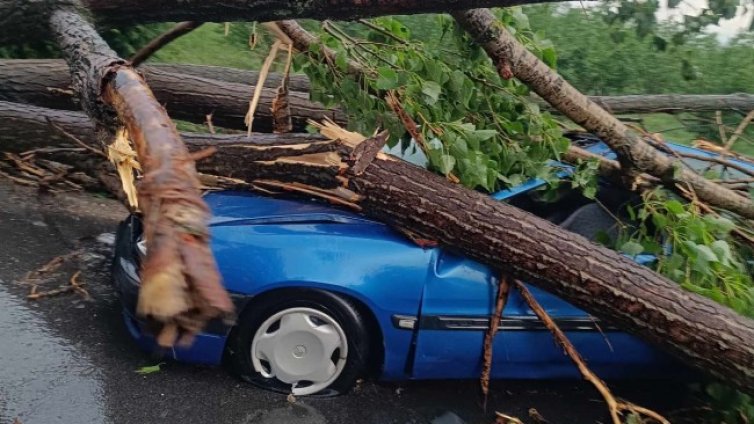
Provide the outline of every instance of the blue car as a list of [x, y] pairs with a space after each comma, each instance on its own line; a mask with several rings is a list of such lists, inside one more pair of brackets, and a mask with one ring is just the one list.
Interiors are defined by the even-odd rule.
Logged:
[[[226, 363], [242, 378], [264, 388], [297, 395], [336, 394], [348, 391], [359, 377], [377, 374], [382, 380], [479, 378], [482, 360], [482, 341], [494, 308], [498, 276], [491, 268], [442, 248], [423, 248], [384, 224], [321, 202], [263, 197], [247, 192], [224, 191], [207, 194], [205, 199], [212, 211], [211, 244], [225, 285], [235, 303], [239, 317], [234, 325], [213, 321], [190, 347], [176, 347], [162, 353], [168, 358], [202, 365]], [[666, 376], [681, 367], [658, 350], [546, 292], [530, 286], [535, 297], [564, 330], [594, 371], [604, 378]], [[506, 305], [494, 344], [492, 377], [522, 379], [579, 378], [579, 373], [515, 290]], [[634, 195], [601, 182], [597, 204], [564, 184], [556, 202], [542, 202], [537, 189], [546, 183], [536, 179], [492, 195], [497, 199], [513, 204], [591, 239], [601, 232], [615, 233], [615, 216]], [[117, 235], [113, 275], [124, 306], [123, 313], [128, 330], [141, 347], [152, 352], [159, 350], [147, 327], [134, 314], [139, 284], [139, 263], [144, 254], [141, 220], [133, 215], [120, 225]], [[612, 158], [610, 150], [596, 138], [584, 136], [574, 141], [585, 149]], [[711, 153], [672, 144], [673, 149], [707, 155]], [[638, 256], [637, 261], [652, 261], [652, 257]]]

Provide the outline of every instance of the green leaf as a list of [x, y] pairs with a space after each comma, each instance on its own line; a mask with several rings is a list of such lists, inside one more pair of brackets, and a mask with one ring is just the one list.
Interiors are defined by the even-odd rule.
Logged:
[[718, 259], [721, 264], [728, 266], [733, 258], [731, 248], [728, 242], [721, 240], [717, 240], [712, 243], [710, 247], [712, 251]]
[[686, 211], [683, 205], [680, 201], [673, 199], [668, 201], [664, 205], [667, 210], [676, 215], [680, 215], [686, 212]]
[[431, 101], [430, 105], [431, 104], [435, 104], [438, 100], [441, 92], [441, 86], [437, 82], [431, 81], [423, 81], [421, 85], [421, 89], [422, 93], [426, 95]]
[[376, 82], [376, 87], [381, 90], [386, 90], [393, 89], [399, 86], [399, 82], [398, 75], [392, 68], [388, 67], [381, 67], [377, 69], [378, 74], [378, 78]]
[[557, 59], [557, 55], [555, 49], [551, 47], [542, 50], [542, 59], [546, 64], [552, 68], [556, 68]]
[[632, 240], [625, 243], [621, 246], [619, 250], [624, 253], [631, 256], [635, 256], [640, 254], [644, 251], [644, 247], [639, 243]]
[[456, 161], [454, 157], [446, 154], [440, 155], [440, 160], [438, 164], [437, 164], [440, 172], [446, 175], [450, 173], [453, 169], [455, 167]]
[[696, 249], [699, 256], [709, 262], [717, 262], [718, 258], [715, 253], [711, 249], [711, 248], [705, 245], [696, 245]]
[[589, 199], [593, 199], [596, 197], [597, 191], [597, 187], [593, 185], [589, 185], [585, 187], [584, 188], [582, 192], [585, 197]]
[[135, 372], [141, 375], [146, 375], [158, 372], [161, 370], [160, 366], [166, 363], [162, 362], [155, 365], [149, 366], [145, 366], [138, 369]]

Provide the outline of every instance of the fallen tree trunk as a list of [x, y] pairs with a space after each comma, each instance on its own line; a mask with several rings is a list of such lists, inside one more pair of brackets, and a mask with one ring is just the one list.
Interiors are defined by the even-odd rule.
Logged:
[[[723, 95], [689, 94], [657, 94], [635, 95], [603, 96], [587, 96], [590, 100], [607, 111], [614, 114], [643, 113], [668, 113], [701, 112], [735, 110], [745, 113], [754, 109], [754, 94], [742, 93]], [[539, 100], [540, 105], [548, 109], [553, 109], [546, 102]]]
[[[106, 152], [106, 146], [97, 135], [96, 126], [83, 112], [58, 110], [10, 102], [0, 101], [0, 151], [18, 154], [35, 150], [39, 157], [73, 166], [74, 170], [86, 172], [96, 178], [101, 171], [100, 165], [107, 165], [112, 172], [112, 167], [102, 162], [101, 157], [95, 157], [91, 151], [74, 141], [70, 136], [77, 138], [90, 148], [102, 152]], [[218, 165], [230, 157], [230, 161], [243, 160], [244, 149], [237, 147], [251, 144], [257, 146], [273, 146], [311, 143], [325, 140], [317, 134], [299, 133], [283, 134], [253, 133], [250, 140], [245, 134], [212, 135], [183, 132], [179, 134], [190, 152], [199, 152], [208, 147], [221, 147], [217, 153], [197, 163], [197, 172], [222, 175], [226, 172], [231, 172], [230, 176], [237, 176], [231, 169]], [[253, 169], [243, 169], [241, 177], [254, 179]]]
[[485, 49], [503, 78], [514, 76], [530, 87], [533, 91], [559, 111], [586, 130], [597, 135], [617, 154], [622, 169], [629, 174], [637, 175], [643, 172], [658, 178], [668, 185], [680, 184], [693, 190], [698, 198], [712, 206], [728, 210], [749, 219], [754, 219], [754, 202], [749, 198], [713, 182], [680, 164], [672, 158], [662, 154], [617, 119], [589, 99], [566, 81], [517, 41], [488, 9], [474, 9], [452, 14], [457, 22]]
[[[754, 109], [754, 94], [742, 93], [723, 95], [689, 94], [661, 94], [602, 96], [587, 96], [591, 100], [613, 114], [660, 112], [665, 113], [700, 112], [722, 110], [748, 111]], [[69, 108], [62, 94], [56, 89], [64, 89], [66, 82], [56, 72], [63, 66], [62, 61], [54, 59], [32, 59], [14, 60], [0, 60], [0, 99], [11, 101], [24, 101], [23, 87], [28, 87], [29, 99], [38, 98], [38, 105], [55, 108]], [[251, 85], [258, 80], [259, 72], [255, 71], [216, 66], [181, 64], [152, 64], [138, 68], [149, 79], [152, 71], [170, 74], [188, 75], [228, 83]], [[290, 75], [289, 90], [295, 92], [294, 97], [305, 97], [311, 88], [308, 76], [300, 74]], [[276, 73], [268, 73], [263, 87], [275, 89], [281, 85], [283, 75]], [[309, 43], [303, 43], [301, 39], [311, 35], [304, 33], [293, 40], [297, 49], [306, 49]], [[284, 21], [279, 23], [287, 31], [296, 32], [296, 27], [284, 27], [291, 22]], [[552, 106], [540, 99], [536, 100], [542, 107], [552, 110]], [[50, 91], [49, 95], [32, 94], [32, 90], [38, 93], [45, 90]], [[18, 92], [13, 99], [9, 94], [12, 90]], [[53, 97], [57, 92], [60, 98], [56, 101]], [[262, 102], [262, 108], [269, 107]], [[159, 80], [152, 83], [159, 85]]]
[[[259, 72], [254, 70], [247, 70], [217, 66], [181, 64], [169, 64], [153, 64], [142, 67], [147, 71], [152, 68], [171, 73], [185, 74], [224, 82], [251, 85], [255, 84], [258, 80], [259, 76]], [[308, 77], [302, 74], [291, 74], [289, 80], [289, 89], [296, 92], [307, 93], [310, 91], [310, 83]], [[272, 72], [267, 74], [263, 87], [275, 89], [281, 85], [283, 76], [282, 74]]]
[[188, 340], [203, 328], [207, 320], [233, 313], [233, 304], [220, 282], [220, 275], [209, 247], [209, 209], [201, 198], [198, 179], [193, 160], [165, 111], [156, 100], [142, 78], [111, 50], [75, 7], [66, 7], [52, 11], [49, 22], [51, 29], [69, 65], [74, 88], [86, 113], [106, 128], [124, 127], [135, 147], [144, 175], [139, 185], [138, 201], [145, 218], [145, 233], [149, 253], [142, 264], [141, 275], [142, 281], [137, 308], [138, 315], [155, 319], [163, 324], [156, 341], [162, 346], [173, 346], [179, 338]]
[[[207, 114], [212, 114], [212, 122], [216, 126], [238, 129], [246, 129], [244, 122], [249, 100], [254, 89], [251, 85], [225, 82], [193, 75], [169, 72], [160, 67], [146, 66], [142, 69], [158, 101], [165, 105], [171, 117], [201, 124], [205, 122]], [[80, 107], [75, 104], [70, 87], [71, 80], [64, 62], [52, 60], [1, 60], [0, 65], [0, 100], [32, 104], [51, 108], [76, 110]], [[293, 118], [294, 131], [304, 131], [308, 119], [318, 119], [328, 118], [340, 124], [346, 121], [345, 115], [338, 110], [326, 108], [320, 104], [308, 100], [308, 93], [290, 92], [289, 101]], [[267, 132], [272, 130], [271, 104], [276, 95], [275, 88], [263, 89], [256, 115], [255, 128]], [[194, 73], [212, 72], [201, 67], [174, 66], [166, 69], [184, 69]], [[240, 77], [239, 73], [226, 70], [222, 75], [227, 75], [231, 78]]]
[[93, 13], [98, 23], [125, 26], [135, 23], [194, 21], [212, 22], [253, 21], [264, 22], [289, 18], [338, 19], [348, 20], [353, 18], [396, 14], [439, 13], [455, 10], [479, 7], [504, 7], [532, 3], [541, 3], [555, 0], [437, 0], [433, 1], [415, 0], [379, 0], [366, 2], [362, 0], [292, 0], [271, 2], [267, 0], [228, 0], [221, 2], [202, 1], [164, 0], [89, 0], [78, 2], [74, 0], [53, 0], [45, 1], [23, 0], [1, 0], [0, 5], [0, 44], [14, 41], [27, 42], [32, 37], [45, 38], [49, 31], [44, 23], [48, 21], [51, 11], [59, 7], [81, 4]]
[[[195, 135], [186, 141], [195, 148], [216, 147], [219, 153], [197, 163], [198, 170], [237, 178], [262, 189], [304, 190], [306, 195], [317, 193], [396, 227], [409, 229], [424, 238], [436, 240], [446, 247], [544, 288], [618, 327], [636, 334], [706, 372], [750, 393], [754, 393], [754, 322], [706, 298], [683, 290], [676, 284], [623, 256], [523, 211], [447, 181], [443, 178], [389, 156], [377, 155], [361, 173], [352, 171], [363, 167], [360, 144], [325, 140], [309, 135], [266, 135], [265, 139], [230, 136]], [[11, 140], [13, 132], [7, 130], [31, 125], [26, 138], [44, 143], [45, 135], [31, 136], [44, 131], [44, 117], [49, 117], [72, 132], [94, 135], [90, 130], [74, 128], [73, 112], [51, 112], [38, 108], [25, 112], [22, 105], [0, 104], [0, 140]], [[280, 136], [280, 144], [272, 141]]]

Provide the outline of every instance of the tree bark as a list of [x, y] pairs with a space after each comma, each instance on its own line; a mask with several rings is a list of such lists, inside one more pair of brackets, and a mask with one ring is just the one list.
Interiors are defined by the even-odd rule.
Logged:
[[750, 199], [711, 181], [681, 165], [673, 159], [659, 152], [613, 116], [583, 95], [516, 40], [488, 9], [475, 9], [454, 13], [455, 19], [486, 51], [502, 75], [507, 68], [520, 80], [556, 109], [588, 131], [598, 135], [618, 156], [622, 169], [632, 173], [645, 172], [660, 179], [667, 185], [681, 184], [692, 188], [698, 197], [710, 205], [728, 210], [750, 219], [754, 219], [754, 203]]
[[154, 318], [164, 325], [157, 339], [162, 346], [173, 346], [179, 337], [190, 337], [202, 329], [207, 320], [232, 313], [233, 305], [220, 282], [220, 276], [209, 247], [209, 209], [201, 198], [198, 179], [193, 160], [165, 111], [153, 96], [143, 79], [110, 49], [77, 9], [69, 7], [53, 11], [50, 18], [50, 27], [70, 67], [74, 91], [78, 94], [85, 112], [101, 124], [110, 129], [123, 125], [135, 146], [144, 174], [139, 186], [139, 202], [145, 217], [145, 234], [149, 252], [142, 265], [141, 275], [142, 281], [137, 309], [140, 315]]
[[[733, 110], [740, 111], [744, 113], [754, 109], [754, 95], [746, 93], [736, 93], [721, 95], [695, 94], [656, 94], [634, 95], [602, 96], [587, 96], [590, 100], [607, 111], [614, 114], [643, 113], [664, 113], [703, 112]], [[542, 107], [552, 109], [552, 106], [537, 98]]]
[[[247, 70], [216, 66], [181, 64], [166, 64], [154, 64], [143, 67], [146, 69], [152, 68], [171, 73], [186, 74], [195, 76], [224, 82], [251, 85], [258, 81], [259, 73], [258, 71]], [[310, 83], [308, 77], [303, 74], [291, 74], [289, 81], [289, 90], [297, 92], [308, 93], [310, 90]], [[272, 72], [267, 75], [263, 87], [275, 89], [280, 86], [282, 82], [282, 74]]]
[[[594, 102], [613, 114], [658, 112], [665, 113], [700, 112], [722, 110], [748, 111], [754, 109], [754, 95], [745, 93], [734, 93], [725, 95], [687, 94], [661, 94], [602, 96], [587, 96]], [[20, 101], [24, 99], [3, 98], [10, 91], [22, 89], [26, 86], [35, 91], [51, 88], [63, 88], [67, 82], [56, 72], [63, 66], [62, 61], [54, 59], [40, 59], [12, 60], [0, 60], [0, 98], [9, 101]], [[258, 71], [215, 66], [183, 64], [152, 64], [139, 67], [148, 79], [152, 69], [163, 73], [188, 75], [228, 83], [251, 85], [258, 81]], [[299, 33], [291, 21], [277, 22], [280, 27], [285, 29], [287, 35], [298, 34], [293, 40], [298, 50], [304, 49], [311, 43], [306, 40], [312, 35]], [[308, 76], [301, 74], [290, 75], [289, 89], [294, 92], [309, 93], [310, 87]], [[280, 86], [283, 75], [276, 73], [269, 73], [264, 83], [264, 87], [274, 89]], [[52, 103], [53, 91], [40, 105], [57, 108], [62, 106]], [[544, 107], [552, 110], [552, 106], [540, 99], [536, 100]]]
[[[553, 0], [437, 0], [433, 1], [415, 0], [373, 0], [368, 2], [359, 0], [228, 0], [221, 2], [186, 0], [85, 0], [80, 3], [93, 13], [98, 23], [125, 26], [135, 23], [194, 21], [215, 22], [244, 21], [258, 21], [263, 22], [291, 18], [336, 19], [348, 20], [360, 17], [400, 14], [430, 13], [479, 7], [506, 7], [523, 4], [548, 2]], [[48, 19], [52, 10], [61, 7], [80, 4], [75, 0], [0, 0], [0, 43], [15, 41], [27, 41], [31, 37], [45, 38], [48, 28], [44, 24]]]
[[[58, 110], [10, 102], [0, 101], [0, 151], [18, 154], [34, 150], [37, 157], [62, 163], [73, 166], [72, 171], [81, 171], [94, 178], [99, 178], [104, 169], [109, 168], [112, 172], [112, 167], [103, 162], [100, 156], [93, 155], [91, 151], [83, 148], [69, 137], [54, 127], [58, 127], [83, 142], [89, 147], [102, 152], [106, 151], [106, 140], [101, 140], [97, 133], [95, 125], [83, 112]], [[235, 162], [245, 154], [244, 145], [265, 146], [298, 145], [325, 141], [318, 134], [299, 133], [283, 134], [253, 133], [250, 140], [245, 134], [212, 135], [186, 132], [179, 134], [190, 152], [200, 152], [208, 148], [217, 147], [219, 152], [198, 162], [196, 171], [207, 174], [216, 174], [229, 173], [228, 177], [239, 177], [253, 180], [259, 177], [253, 168], [240, 168], [236, 170], [222, 164], [228, 161]], [[304, 151], [311, 153], [317, 153], [317, 146]]]
[[[213, 67], [197, 67], [173, 65], [165, 67], [159, 66], [146, 66], [139, 69], [145, 71], [145, 77], [159, 102], [165, 104], [171, 117], [201, 124], [205, 121], [206, 115], [212, 113], [213, 125], [235, 129], [245, 130], [244, 118], [248, 107], [248, 101], [255, 88], [251, 85], [226, 82], [192, 75], [169, 72], [165, 70], [181, 69], [196, 74], [204, 74], [214, 71]], [[70, 87], [71, 81], [64, 62], [55, 60], [0, 60], [0, 100], [30, 104], [60, 109], [79, 109], [74, 102]], [[320, 104], [308, 100], [308, 93], [290, 92], [289, 99], [293, 119], [294, 131], [304, 131], [308, 119], [320, 120], [326, 117], [341, 124], [346, 121], [345, 115], [339, 110], [326, 108]], [[255, 121], [255, 129], [267, 132], [272, 130], [272, 100], [277, 96], [274, 87], [262, 91]], [[220, 74], [231, 79], [240, 78], [244, 75], [243, 71], [235, 72], [226, 69]]]
[[[686, 362], [749, 393], [754, 393], [754, 322], [704, 297], [685, 291], [676, 284], [623, 256], [523, 211], [447, 181], [443, 178], [390, 156], [380, 154], [360, 173], [356, 173], [355, 144], [326, 140], [310, 135], [286, 134], [247, 139], [243, 136], [194, 135], [186, 141], [194, 148], [217, 147], [218, 153], [197, 163], [199, 171], [243, 179], [247, 184], [264, 189], [306, 190], [306, 196], [317, 193], [398, 228], [408, 228], [423, 238], [437, 240], [441, 245], [550, 291], [581, 308], [674, 354]], [[14, 132], [5, 130], [29, 127], [27, 140], [37, 140], [45, 146], [45, 117], [50, 117], [71, 132], [82, 135], [92, 128], [76, 130], [72, 112], [47, 111], [38, 107], [27, 113], [17, 105], [0, 104], [0, 140], [12, 140]]]

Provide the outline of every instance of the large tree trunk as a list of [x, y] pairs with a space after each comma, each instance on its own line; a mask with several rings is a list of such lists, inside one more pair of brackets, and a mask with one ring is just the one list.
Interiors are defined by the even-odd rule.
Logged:
[[[190, 75], [220, 81], [247, 85], [251, 85], [257, 82], [259, 75], [258, 71], [216, 66], [183, 64], [152, 64], [139, 68], [149, 72], [150, 67], [164, 72]], [[289, 76], [288, 86], [290, 91], [306, 93], [310, 92], [310, 83], [308, 77], [302, 74], [293, 74]], [[275, 89], [281, 85], [283, 74], [272, 72], [267, 74], [263, 86], [269, 88]]]
[[[623, 256], [516, 208], [494, 200], [485, 195], [448, 182], [443, 178], [390, 156], [379, 155], [360, 173], [353, 170], [364, 165], [359, 159], [359, 146], [319, 139], [310, 135], [253, 137], [197, 135], [187, 139], [189, 145], [198, 148], [215, 146], [219, 153], [197, 163], [199, 170], [238, 178], [263, 189], [298, 188], [327, 196], [393, 226], [410, 229], [422, 237], [439, 241], [443, 246], [542, 287], [618, 327], [636, 334], [706, 372], [750, 393], [754, 393], [754, 322], [704, 297], [684, 291], [676, 284]], [[26, 112], [18, 105], [0, 102], [0, 142], [12, 141], [15, 128], [30, 128], [16, 136], [45, 143], [46, 117], [95, 144], [91, 125], [80, 119], [76, 125], [75, 112], [61, 112], [35, 108]]]
[[[432, 0], [368, 0], [228, 0], [221, 2], [190, 0], [86, 0], [79, 2], [92, 12], [99, 24], [128, 26], [134, 23], [193, 21], [212, 22], [247, 21], [270, 21], [290, 18], [353, 19], [358, 17], [439, 12], [480, 7], [507, 7], [521, 4], [546, 2], [555, 0]], [[80, 4], [74, 0], [54, 0], [46, 1], [24, 0], [0, 0], [0, 44], [13, 41], [25, 42], [33, 38], [45, 38], [49, 29], [45, 24], [52, 10], [62, 6]]]
[[190, 337], [202, 329], [207, 320], [232, 313], [233, 305], [220, 282], [220, 276], [209, 247], [209, 209], [201, 198], [198, 179], [193, 160], [165, 111], [139, 75], [112, 51], [75, 7], [54, 10], [50, 17], [50, 27], [70, 67], [74, 91], [78, 94], [85, 112], [105, 127], [124, 126], [134, 144], [145, 176], [139, 184], [139, 205], [145, 216], [145, 232], [149, 253], [142, 265], [142, 280], [137, 311], [140, 315], [154, 318], [164, 324], [157, 340], [162, 346], [172, 346], [179, 337]]
[[[65, 89], [69, 83], [59, 71], [65, 65], [58, 59], [31, 59], [19, 60], [0, 60], [0, 99], [8, 101], [27, 102], [51, 108], [68, 109], [74, 107], [65, 94]], [[604, 96], [587, 96], [593, 101], [608, 111], [616, 114], [633, 113], [660, 113], [700, 112], [722, 110], [734, 110], [744, 112], [754, 109], [754, 95], [745, 93], [735, 93], [724, 95], [690, 94], [659, 94]], [[159, 78], [153, 81], [151, 77], [153, 72], [159, 75], [172, 74], [189, 75], [224, 83], [241, 84], [245, 86], [243, 94], [247, 96], [258, 78], [260, 72], [256, 71], [216, 66], [181, 64], [152, 64], [139, 67], [153, 87], [164, 83]], [[290, 75], [289, 90], [295, 92], [292, 97], [304, 99], [311, 88], [309, 80], [304, 74]], [[277, 73], [268, 73], [263, 86], [272, 89], [279, 87], [282, 81], [282, 75]], [[343, 119], [336, 113], [313, 102], [310, 106], [302, 103], [302, 109], [311, 109], [313, 114], [319, 113], [324, 114], [336, 114], [336, 119]], [[304, 33], [294, 39], [297, 49], [305, 49], [308, 44], [301, 40], [311, 34]], [[264, 103], [270, 99], [263, 97], [260, 103], [260, 113], [269, 109], [270, 105]], [[536, 99], [543, 107], [553, 109], [550, 105], [540, 99]], [[254, 123], [269, 119], [266, 115], [260, 115]], [[291, 22], [283, 21], [278, 24], [284, 27]], [[167, 103], [168, 111], [172, 113], [171, 105]], [[291, 31], [296, 32], [297, 24]], [[231, 108], [227, 105], [223, 108]]]
[[[205, 122], [207, 114], [212, 114], [213, 125], [235, 129], [245, 129], [244, 119], [254, 87], [248, 84], [240, 84], [201, 77], [218, 69], [222, 71], [217, 74], [235, 80], [247, 74], [240, 70], [235, 72], [222, 68], [172, 65], [164, 67], [158, 66], [147, 66], [140, 68], [159, 102], [165, 105], [171, 117], [201, 124]], [[0, 100], [38, 105], [51, 108], [76, 110], [80, 107], [75, 104], [70, 87], [71, 80], [64, 62], [53, 60], [0, 60]], [[308, 119], [320, 120], [326, 117], [340, 123], [345, 123], [345, 114], [338, 110], [326, 108], [320, 104], [308, 100], [308, 93], [290, 92], [289, 99], [295, 131], [304, 131]], [[272, 120], [271, 105], [276, 93], [274, 88], [265, 88], [262, 92], [259, 106], [256, 112], [255, 129], [267, 132], [272, 131]], [[191, 74], [173, 73], [174, 69], [187, 71]]]
[[712, 182], [655, 149], [617, 119], [577, 90], [521, 44], [486, 8], [453, 13], [455, 19], [487, 52], [504, 78], [509, 78], [509, 71], [556, 109], [588, 131], [600, 136], [617, 154], [623, 170], [634, 173], [645, 172], [660, 179], [667, 185], [681, 184], [692, 189], [699, 198], [713, 206], [722, 208], [754, 220], [754, 202], [745, 196]]
[[[44, 159], [56, 161], [73, 166], [73, 171], [83, 171], [94, 177], [99, 177], [102, 163], [101, 157], [93, 155], [91, 151], [80, 146], [70, 136], [75, 137], [93, 149], [105, 152], [107, 147], [97, 135], [96, 126], [83, 112], [52, 109], [17, 103], [0, 101], [0, 152], [22, 153], [37, 149], [36, 156]], [[179, 134], [190, 152], [199, 152], [208, 147], [220, 147], [217, 153], [197, 163], [197, 172], [222, 175], [227, 171], [229, 177], [257, 178], [254, 167], [240, 167], [236, 171], [231, 167], [224, 167], [217, 165], [229, 160], [233, 162], [242, 160], [245, 153], [245, 146], [271, 146], [312, 143], [325, 141], [320, 135], [304, 133], [281, 134], [255, 133], [249, 138], [244, 134], [213, 135], [183, 132]], [[317, 152], [312, 150], [306, 150], [310, 153]]]

